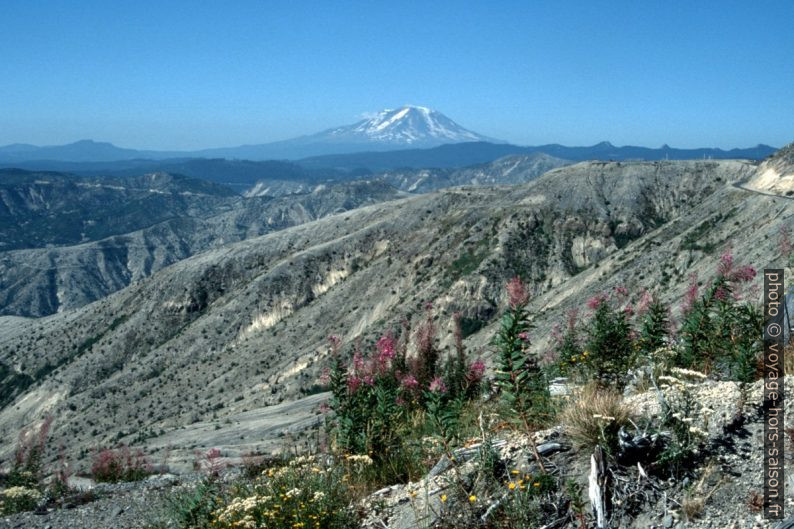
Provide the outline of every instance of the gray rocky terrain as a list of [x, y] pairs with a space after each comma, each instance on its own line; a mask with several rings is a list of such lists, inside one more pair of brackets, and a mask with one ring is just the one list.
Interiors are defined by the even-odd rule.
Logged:
[[[39, 229], [32, 233], [27, 229], [19, 234], [21, 248], [0, 252], [0, 314], [38, 317], [81, 306], [101, 298], [180, 260], [205, 250], [314, 220], [335, 213], [399, 197], [399, 192], [382, 183], [354, 182], [315, 187], [313, 191], [277, 198], [266, 197], [246, 198], [237, 196], [217, 185], [206, 183], [207, 187], [222, 191], [215, 194], [193, 194], [183, 182], [193, 183], [194, 179], [182, 179], [170, 188], [163, 186], [152, 189], [130, 188], [127, 181], [117, 186], [102, 182], [99, 195], [94, 195], [96, 187], [83, 191], [87, 184], [55, 174], [62, 186], [79, 189], [86, 196], [66, 196], [34, 175], [14, 185], [8, 182], [0, 186], [9, 214], [0, 225], [13, 229], [35, 223]], [[122, 207], [129, 214], [129, 222], [117, 223], [118, 234], [106, 227], [94, 238], [76, 244], [44, 245], [35, 233], [52, 233], [51, 225], [71, 216], [79, 226], [91, 226], [104, 223]], [[77, 228], [59, 226], [65, 242], [74, 241]], [[83, 210], [63, 213], [69, 200]], [[91, 205], [100, 202], [101, 212]], [[158, 175], [161, 181], [170, 175]]]
[[[498, 187], [461, 187], [369, 205], [206, 251], [180, 261], [89, 305], [38, 319], [0, 318], [0, 371], [3, 387], [0, 458], [9, 457], [18, 430], [52, 413], [54, 444], [64, 443], [69, 459], [82, 463], [92, 448], [121, 442], [144, 448], [155, 457], [170, 449], [175, 465], [188, 463], [194, 450], [217, 445], [232, 458], [245, 450], [278, 451], [278, 440], [318, 421], [318, 377], [327, 363], [326, 336], [338, 333], [348, 346], [358, 338], [367, 342], [423, 315], [425, 302], [431, 302], [445, 342], [450, 343], [452, 313], [461, 312], [467, 325], [466, 346], [487, 359], [496, 318], [504, 305], [503, 286], [508, 278], [519, 274], [532, 288], [533, 345], [539, 354], [547, 344], [551, 327], [589, 296], [616, 286], [657, 291], [667, 300], [680, 300], [690, 275], [709, 276], [724, 248], [758, 268], [781, 264], [777, 236], [780, 226], [794, 226], [794, 202], [786, 193], [760, 192], [744, 187], [759, 175], [757, 165], [746, 161], [691, 161], [687, 162], [587, 162], [555, 169], [526, 184]], [[661, 518], [647, 526], [674, 526]]]
[[[570, 164], [571, 162], [541, 153], [508, 155], [492, 162], [459, 168], [407, 168], [390, 170], [367, 176], [370, 180], [381, 181], [397, 189], [413, 193], [425, 193], [456, 186], [487, 186], [526, 183], [552, 169]], [[276, 196], [313, 189], [318, 184], [307, 181], [295, 180], [288, 181], [268, 179], [259, 182], [245, 192], [245, 196]]]
[[792, 201], [740, 190], [730, 185], [755, 173], [753, 163], [717, 162], [585, 163], [558, 169], [524, 186], [496, 188], [461, 188], [369, 206], [211, 250], [179, 262], [127, 288], [82, 308], [35, 320], [18, 321], [0, 339], [0, 358], [6, 374], [5, 406], [0, 413], [0, 430], [8, 439], [25, 424], [48, 412], [56, 415], [55, 436], [67, 439], [72, 453], [110, 442], [145, 444], [196, 421], [222, 421], [231, 414], [297, 398], [312, 389], [323, 366], [326, 336], [337, 332], [349, 343], [358, 336], [369, 338], [418, 316], [429, 300], [446, 331], [452, 312], [461, 311], [468, 324], [472, 348], [487, 343], [502, 300], [502, 284], [517, 273], [533, 285], [538, 347], [542, 347], [546, 331], [569, 306], [604, 288], [624, 283], [633, 288], [664, 286], [668, 296], [679, 296], [690, 272], [711, 267], [718, 249], [731, 241], [735, 252], [760, 267], [772, 261], [777, 225], [790, 219]]
[[513, 155], [504, 157], [489, 163], [457, 169], [414, 169], [389, 171], [373, 177], [401, 190], [417, 193], [424, 193], [455, 186], [487, 186], [526, 183], [548, 171], [572, 163], [541, 153], [524, 155]]

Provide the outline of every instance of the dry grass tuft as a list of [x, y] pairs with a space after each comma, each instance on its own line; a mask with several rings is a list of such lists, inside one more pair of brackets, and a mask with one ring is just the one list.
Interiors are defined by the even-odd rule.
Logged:
[[622, 395], [616, 392], [591, 383], [583, 387], [572, 395], [572, 400], [561, 413], [561, 422], [571, 439], [582, 448], [590, 448], [600, 444], [605, 449], [609, 451], [616, 440], [617, 432], [621, 426], [627, 424], [632, 414], [630, 409], [623, 401]]
[[[695, 483], [685, 495], [681, 503], [683, 513], [686, 521], [692, 521], [702, 514], [709, 499], [723, 483], [722, 479], [718, 477], [718, 466], [711, 461], [704, 469], [700, 479]], [[716, 479], [716, 483], [710, 486], [709, 483], [713, 483]]]

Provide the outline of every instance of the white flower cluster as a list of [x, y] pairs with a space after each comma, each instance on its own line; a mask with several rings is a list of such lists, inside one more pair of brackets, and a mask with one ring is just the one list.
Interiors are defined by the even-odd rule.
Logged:
[[355, 464], [368, 465], [372, 465], [373, 461], [370, 456], [366, 455], [348, 455], [344, 458], [349, 462]]
[[[658, 377], [663, 392], [667, 401], [675, 411], [670, 417], [685, 425], [690, 433], [703, 438], [708, 437], [708, 420], [712, 410], [704, 406], [693, 394], [692, 389], [708, 377], [703, 373], [685, 368], [672, 368], [671, 372], [679, 376], [669, 376], [665, 375]], [[681, 378], [695, 379], [695, 382], [686, 381]], [[689, 410], [684, 414], [683, 409]], [[691, 402], [687, 406], [685, 402]]]
[[315, 457], [306, 455], [307, 456], [300, 456], [293, 459], [289, 462], [289, 466], [294, 467], [303, 467], [312, 465], [315, 461]]
[[38, 501], [42, 498], [42, 494], [37, 490], [21, 486], [15, 486], [6, 489], [0, 492], [0, 495], [9, 500], [15, 501], [20, 500]]
[[226, 523], [230, 523], [233, 521], [241, 527], [248, 527], [247, 520], [254, 524], [249, 527], [255, 527], [255, 522], [251, 514], [244, 514], [255, 510], [260, 507], [265, 505], [273, 499], [272, 496], [267, 496], [253, 495], [253, 496], [242, 498], [236, 498], [225, 507], [215, 512], [218, 521]]
[[683, 368], [673, 367], [671, 371], [681, 376], [686, 377], [690, 377], [696, 379], [703, 380], [707, 379], [707, 375], [701, 372], [693, 370]]

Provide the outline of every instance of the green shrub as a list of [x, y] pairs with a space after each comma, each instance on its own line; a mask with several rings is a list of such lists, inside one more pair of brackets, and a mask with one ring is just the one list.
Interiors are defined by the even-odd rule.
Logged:
[[31, 488], [22, 486], [13, 486], [0, 491], [0, 513], [4, 515], [9, 515], [31, 510], [35, 509], [38, 505], [42, 498], [42, 493], [35, 488]]
[[762, 345], [761, 341], [763, 318], [757, 305], [742, 300], [740, 296], [742, 284], [751, 281], [756, 275], [756, 270], [749, 266], [735, 267], [731, 253], [727, 252], [722, 255], [716, 276], [702, 294], [698, 293], [696, 278], [692, 278], [683, 309], [683, 319], [680, 330], [680, 345], [676, 350], [674, 366], [700, 370], [708, 373], [715, 372], [725, 377], [744, 382], [750, 382], [758, 377], [757, 365]]
[[161, 518], [157, 523], [152, 524], [152, 528], [178, 527], [184, 529], [209, 529], [213, 527], [214, 518], [213, 513], [224, 505], [220, 483], [212, 478], [206, 478], [193, 487], [174, 491], [166, 497]]

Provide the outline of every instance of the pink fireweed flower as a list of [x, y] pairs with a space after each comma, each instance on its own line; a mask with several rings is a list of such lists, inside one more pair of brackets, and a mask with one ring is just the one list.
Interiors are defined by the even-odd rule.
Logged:
[[636, 311], [637, 316], [641, 316], [645, 315], [648, 311], [653, 301], [653, 297], [649, 291], [644, 290], [641, 295], [636, 307], [635, 313]]
[[432, 392], [436, 393], [440, 393], [442, 394], [447, 392], [447, 388], [444, 382], [440, 377], [435, 377], [431, 382], [428, 389]]
[[731, 277], [731, 280], [737, 282], [747, 282], [752, 281], [756, 277], [757, 273], [756, 269], [750, 265], [746, 265], [741, 267], [734, 271]]
[[357, 373], [361, 373], [365, 371], [365, 361], [362, 355], [358, 351], [354, 353], [353, 362], [353, 370]]
[[623, 298], [628, 297], [629, 293], [628, 289], [624, 286], [619, 286], [614, 288], [614, 291], [617, 296]]
[[371, 375], [367, 375], [362, 378], [363, 383], [369, 386], [373, 386], [375, 381], [374, 382], [374, 377]]
[[355, 393], [359, 388], [363, 380], [357, 376], [353, 375], [348, 377], [347, 382], [348, 389], [350, 393]]
[[606, 294], [601, 293], [594, 296], [590, 298], [587, 302], [587, 307], [592, 310], [596, 310], [602, 303], [606, 302], [607, 298]]
[[634, 315], [635, 314], [635, 310], [632, 304], [628, 303], [624, 308], [623, 310], [626, 315], [626, 316], [630, 317]]
[[524, 284], [518, 276], [514, 276], [507, 284], [506, 288], [508, 295], [509, 306], [514, 309], [526, 305], [529, 299], [529, 295]]
[[321, 375], [318, 380], [319, 384], [323, 386], [327, 386], [330, 382], [330, 369], [326, 367], [323, 371]]
[[389, 335], [384, 335], [377, 341], [376, 346], [380, 359], [385, 360], [390, 360], [395, 357], [396, 349], [396, 341]]
[[466, 379], [471, 382], [477, 382], [481, 381], [484, 375], [485, 369], [485, 365], [483, 361], [479, 359], [472, 363], [469, 369]]
[[432, 318], [429, 314], [428, 317], [418, 328], [416, 332], [416, 348], [420, 355], [426, 354], [434, 350], [437, 330]]
[[730, 249], [727, 249], [721, 256], [718, 264], [718, 268], [717, 272], [719, 277], [728, 277], [732, 271], [733, 265], [733, 256]]
[[528, 332], [524, 331], [518, 334], [518, 338], [522, 340], [523, 341], [528, 342], [530, 341], [530, 337]]
[[419, 383], [415, 377], [411, 374], [407, 374], [400, 379], [400, 384], [403, 389], [408, 391], [412, 391], [418, 388]]
[[728, 296], [728, 294], [726, 290], [722, 287], [718, 287], [714, 293], [714, 298], [718, 300], [723, 301], [727, 300]]

